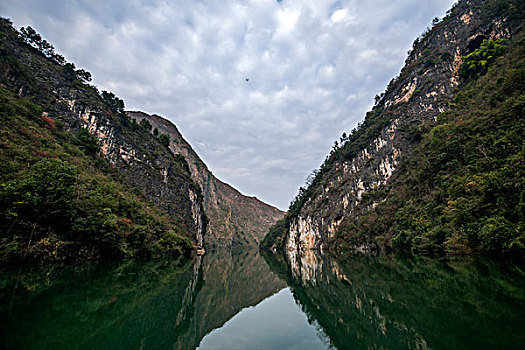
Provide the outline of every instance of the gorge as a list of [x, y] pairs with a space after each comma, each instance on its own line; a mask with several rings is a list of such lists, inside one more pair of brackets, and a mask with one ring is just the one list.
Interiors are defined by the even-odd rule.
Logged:
[[[525, 35], [523, 31], [525, 3], [519, 0], [461, 0], [415, 40], [403, 67], [355, 129], [343, 133], [319, 168], [311, 173], [286, 213], [219, 180], [199, 155], [205, 140], [189, 138], [173, 115], [162, 116], [126, 108], [124, 100], [91, 84], [92, 74], [66, 60], [30, 26], [16, 30], [9, 18], [0, 18], [0, 309], [0, 349], [393, 349], [522, 349], [525, 342], [525, 284], [523, 263], [525, 255]], [[315, 21], [304, 12], [288, 11], [281, 1], [263, 3], [279, 9], [275, 20], [286, 32], [266, 32], [286, 54], [307, 58], [311, 37], [298, 49], [287, 46], [290, 32], [315, 27]], [[244, 56], [239, 52], [243, 95], [257, 100], [256, 106], [274, 120], [266, 96], [257, 89], [269, 82], [243, 71], [255, 59]], [[354, 19], [342, 2], [332, 3], [324, 25], [332, 28]], [[207, 100], [212, 118], [219, 108], [233, 109], [226, 78], [219, 89], [225, 101]], [[246, 152], [254, 161], [279, 173], [283, 159], [265, 161], [254, 149]], [[294, 104], [301, 104], [299, 93], [286, 83], [277, 94], [278, 104], [291, 97]], [[314, 70], [303, 70], [321, 81], [332, 75], [320, 62]], [[195, 29], [193, 40], [199, 42], [200, 23], [188, 15], [183, 27]], [[295, 113], [272, 128], [295, 129]], [[265, 134], [256, 129], [246, 131], [249, 140], [265, 139]], [[314, 107], [320, 119], [332, 101], [323, 101]], [[300, 131], [304, 145], [322, 134]], [[211, 86], [220, 74], [204, 65]], [[263, 51], [265, 61], [276, 55], [277, 46]], [[196, 127], [209, 128], [201, 114], [194, 119]], [[328, 95], [324, 89], [308, 91], [322, 100]], [[249, 125], [248, 118], [224, 123], [233, 130], [233, 123]], [[125, 31], [141, 33], [132, 22], [124, 24]], [[232, 18], [224, 16], [224, 28], [232, 30]], [[195, 2], [206, 16], [209, 4]], [[252, 13], [242, 33], [251, 31]], [[239, 14], [254, 4], [249, 3], [235, 9]], [[243, 163], [232, 170], [242, 176]], [[167, 2], [157, 6], [170, 14]], [[174, 81], [157, 76], [166, 86]], [[167, 49], [175, 57], [183, 52]]]

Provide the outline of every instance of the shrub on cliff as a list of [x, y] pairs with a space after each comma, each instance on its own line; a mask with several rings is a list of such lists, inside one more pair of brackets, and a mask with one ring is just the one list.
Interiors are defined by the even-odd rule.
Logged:
[[76, 133], [75, 138], [75, 142], [78, 146], [84, 150], [86, 154], [91, 155], [95, 155], [99, 152], [100, 148], [100, 144], [96, 136], [92, 134], [86, 129], [82, 128]]
[[159, 139], [160, 143], [166, 147], [169, 147], [170, 141], [170, 139], [169, 135], [165, 134], [160, 134]]
[[140, 122], [140, 126], [146, 129], [147, 130], [151, 130], [152, 128], [152, 126], [150, 122], [146, 119], [142, 119]]
[[496, 40], [484, 40], [479, 48], [462, 58], [463, 62], [460, 68], [460, 73], [461, 77], [467, 80], [481, 76], [485, 74], [490, 66], [494, 63], [496, 59], [504, 54], [506, 47], [506, 41], [502, 39]]

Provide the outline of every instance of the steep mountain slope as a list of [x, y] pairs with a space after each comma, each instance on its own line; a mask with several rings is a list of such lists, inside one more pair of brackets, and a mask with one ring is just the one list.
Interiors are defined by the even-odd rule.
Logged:
[[[143, 127], [133, 122], [124, 112], [124, 103], [113, 94], [106, 92], [98, 93], [97, 89], [82, 82], [79, 77], [86, 76], [85, 72], [76, 70], [73, 65], [50, 54], [49, 46], [44, 50], [40, 36], [35, 46], [35, 35], [25, 42], [12, 27], [8, 20], [2, 19], [0, 25], [0, 83], [7, 89], [16, 93], [21, 98], [26, 98], [40, 108], [41, 118], [54, 125], [59, 125], [66, 131], [78, 133], [83, 129], [88, 130], [91, 135], [95, 135], [100, 145], [100, 157], [105, 158], [113, 168], [117, 170], [126, 186], [139, 188], [142, 196], [148, 199], [166, 215], [177, 223], [193, 241], [202, 244], [206, 219], [202, 209], [202, 198], [198, 187], [193, 181], [182, 160], [176, 159], [170, 150], [162, 142]], [[1, 179], [3, 184], [20, 169], [13, 169], [12, 173]], [[33, 164], [29, 161], [26, 166], [30, 168]]]
[[199, 185], [202, 191], [204, 209], [209, 221], [206, 242], [208, 246], [258, 245], [268, 230], [277, 220], [282, 218], [284, 213], [276, 208], [268, 205], [253, 197], [248, 197], [243, 195], [235, 189], [215, 177], [173, 124], [167, 120], [157, 115], [150, 115], [140, 112], [126, 112], [129, 116], [140, 122], [145, 119], [160, 133], [168, 134], [171, 140], [170, 147], [173, 153], [182, 155], [188, 163], [193, 180]]
[[[442, 179], [431, 184], [420, 178], [409, 184], [410, 194], [401, 191], [401, 187], [415, 171], [421, 170], [427, 178], [435, 179], [437, 169], [426, 166], [426, 162], [448, 163], [446, 158], [428, 159], [424, 153], [430, 149], [423, 145], [417, 152], [420, 156], [415, 158], [413, 149], [422, 143], [423, 135], [430, 130], [437, 140], [448, 139], [450, 128], [431, 128], [448, 120], [440, 114], [454, 107], [452, 103], [459, 88], [464, 89], [465, 83], [460, 76], [462, 57], [477, 50], [484, 41], [517, 37], [524, 19], [525, 6], [522, 1], [500, 0], [496, 1], [464, 0], [457, 3], [444, 19], [415, 41], [413, 47], [399, 76], [392, 80], [384, 94], [376, 97], [376, 104], [357, 129], [341, 138], [342, 147], [335, 147], [319, 170], [314, 172], [314, 177], [307, 189], [301, 188], [285, 220], [271, 230], [263, 245], [273, 249], [284, 247], [292, 260], [304, 250], [331, 247], [363, 250], [392, 247], [405, 250], [436, 251], [446, 249], [452, 251], [475, 251], [481, 246], [474, 233], [488, 217], [483, 215], [476, 216], [479, 225], [464, 232], [452, 214], [446, 218], [446, 211], [455, 212], [459, 205], [447, 208], [447, 201], [457, 199], [457, 192], [444, 193], [433, 208], [424, 207], [425, 193], [430, 192], [429, 186], [441, 187], [445, 181], [452, 182], [447, 168], [441, 169]], [[514, 155], [520, 155], [520, 138], [516, 138], [523, 130], [523, 113], [520, 106], [523, 86], [520, 69], [512, 83], [519, 90], [513, 90], [512, 101], [504, 101], [507, 110], [513, 102], [517, 106], [514, 111], [503, 114], [506, 118], [494, 118], [492, 127], [518, 124], [518, 131], [508, 135]], [[487, 231], [495, 231], [506, 225], [505, 232], [518, 231], [503, 240], [523, 235], [523, 216], [516, 215], [493, 224]], [[514, 61], [504, 64], [499, 60], [499, 67], [505, 71], [489, 89], [495, 88], [503, 82], [516, 64], [520, 66], [523, 56], [514, 39], [508, 49], [513, 52]], [[518, 193], [516, 198], [509, 199], [511, 209], [503, 210], [500, 216], [513, 210], [520, 212], [523, 194], [523, 182], [518, 174], [514, 190]], [[459, 147], [465, 140], [457, 137], [455, 144], [445, 144], [445, 148], [453, 146], [458, 154], [466, 150]], [[497, 59], [491, 56], [479, 64], [484, 69]], [[424, 218], [429, 209], [439, 212], [432, 221]], [[477, 129], [471, 130], [474, 141], [469, 144], [475, 146], [477, 134], [488, 127]], [[419, 200], [419, 214], [413, 215], [410, 205]], [[480, 100], [473, 99], [459, 110], [466, 111]], [[404, 207], [406, 226], [398, 225]], [[500, 101], [496, 99], [487, 107], [497, 108]], [[496, 211], [504, 198], [486, 199], [497, 201]], [[466, 169], [458, 167], [452, 178]], [[456, 136], [462, 133], [461, 124], [455, 132]], [[388, 206], [390, 211], [374, 215]], [[466, 160], [457, 158], [453, 161], [459, 164]], [[467, 210], [461, 213], [468, 216], [474, 213]], [[511, 165], [519, 164], [519, 159], [515, 159]], [[440, 230], [448, 224], [448, 231]], [[498, 98], [505, 99], [503, 92]], [[504, 185], [499, 190], [508, 190]]]
[[96, 157], [100, 147], [96, 138], [83, 129], [78, 132], [68, 132], [57, 122], [42, 114], [42, 108], [0, 86], [0, 185], [0, 262], [18, 260], [35, 261], [80, 261], [101, 258], [119, 258], [189, 254], [191, 249], [191, 233], [172, 217], [168, 217], [142, 195], [140, 190], [123, 182], [120, 174], [111, 167], [109, 161]]
[[[490, 67], [487, 74], [461, 87], [450, 109], [438, 117], [438, 125], [425, 134], [392, 182], [386, 200], [378, 204], [375, 209], [352, 221], [343, 221], [336, 239], [342, 247], [345, 241], [365, 242], [374, 236], [377, 243], [401, 250], [420, 252], [437, 252], [507, 254], [523, 255], [525, 248], [525, 156], [523, 145], [525, 141], [525, 38], [521, 32], [508, 46], [500, 46], [506, 53]], [[474, 54], [483, 60], [485, 48], [498, 43], [485, 42]], [[372, 195], [362, 203], [371, 204], [379, 198]]]

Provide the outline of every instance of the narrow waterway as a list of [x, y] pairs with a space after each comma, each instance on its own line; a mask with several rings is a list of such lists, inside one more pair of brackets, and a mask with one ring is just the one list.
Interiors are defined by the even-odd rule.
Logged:
[[0, 280], [0, 349], [316, 349], [361, 349], [374, 348], [397, 349], [522, 349], [525, 341], [525, 274], [519, 266], [505, 263], [462, 258], [444, 260], [405, 258], [393, 256], [354, 256], [343, 261], [310, 253], [297, 260], [292, 267], [283, 257], [263, 256], [256, 250], [211, 252], [190, 262], [162, 260], [145, 262], [95, 263], [72, 267], [52, 266], [2, 270]]

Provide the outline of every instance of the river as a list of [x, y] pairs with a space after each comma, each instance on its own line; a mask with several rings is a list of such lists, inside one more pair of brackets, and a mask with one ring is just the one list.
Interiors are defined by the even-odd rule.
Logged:
[[51, 266], [2, 269], [0, 280], [0, 349], [317, 349], [523, 349], [525, 342], [525, 273], [519, 265], [471, 258], [440, 259], [410, 258], [388, 255], [371, 256], [357, 255], [343, 260], [308, 252], [291, 266], [283, 257], [263, 256], [256, 250], [210, 252], [191, 261], [158, 260], [143, 262], [93, 263], [70, 267]]

